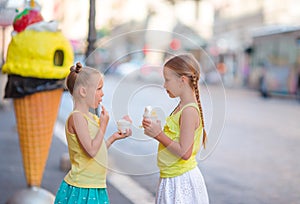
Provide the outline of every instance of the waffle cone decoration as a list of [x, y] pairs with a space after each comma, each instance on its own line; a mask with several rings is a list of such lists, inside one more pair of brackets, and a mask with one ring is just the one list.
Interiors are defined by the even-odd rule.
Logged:
[[56, 21], [45, 22], [41, 14], [39, 6], [35, 6], [34, 1], [31, 0], [31, 6], [26, 8], [15, 17], [13, 24], [13, 29], [12, 38], [9, 44], [7, 52], [6, 61], [2, 68], [2, 72], [8, 74], [8, 79], [5, 90], [5, 98], [13, 98], [19, 138], [20, 147], [22, 155], [24, 170], [28, 186], [35, 186], [40, 187], [51, 144], [54, 126], [58, 113], [61, 97], [63, 90], [63, 83], [65, 78], [69, 72], [69, 67], [73, 64], [74, 56], [73, 49], [68, 39], [61, 32]]
[[26, 178], [28, 186], [40, 186], [42, 179], [44, 170], [47, 160], [49, 151], [51, 144], [54, 126], [58, 113], [62, 93], [64, 89], [54, 89], [56, 90], [39, 92], [20, 98], [14, 99], [14, 106], [20, 145], [23, 159], [23, 164], [25, 171]]

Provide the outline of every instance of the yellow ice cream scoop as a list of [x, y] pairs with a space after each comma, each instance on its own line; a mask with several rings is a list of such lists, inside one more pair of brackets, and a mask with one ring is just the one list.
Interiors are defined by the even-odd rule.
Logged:
[[43, 31], [41, 32], [33, 30], [26, 30], [13, 36], [8, 48], [7, 58], [2, 70], [3, 73], [19, 75], [23, 77], [32, 77], [44, 79], [62, 79], [66, 77], [69, 72], [69, 68], [73, 63], [73, 51], [70, 42], [65, 38], [61, 32], [55, 32]]

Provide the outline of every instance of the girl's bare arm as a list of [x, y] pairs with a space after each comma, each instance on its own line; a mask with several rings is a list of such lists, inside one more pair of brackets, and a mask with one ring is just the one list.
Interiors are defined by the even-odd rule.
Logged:
[[88, 131], [88, 123], [87, 121], [81, 113], [73, 113], [71, 117], [69, 118], [68, 123], [71, 128], [77, 136], [80, 142], [80, 143], [84, 149], [91, 157], [95, 157], [101, 146], [104, 137], [104, 133], [100, 127], [94, 139], [91, 138]]

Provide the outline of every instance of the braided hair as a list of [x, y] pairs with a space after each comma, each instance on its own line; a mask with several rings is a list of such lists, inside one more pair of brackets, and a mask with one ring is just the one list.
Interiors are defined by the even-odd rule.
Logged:
[[202, 143], [205, 149], [206, 146], [207, 136], [204, 126], [204, 121], [203, 112], [200, 99], [199, 85], [200, 71], [200, 65], [192, 54], [182, 54], [173, 57], [166, 61], [166, 62], [163, 67], [167, 67], [171, 69], [176, 72], [179, 76], [185, 76], [189, 78], [189, 84], [190, 86], [194, 91], [200, 112], [201, 121], [203, 129], [203, 134]]

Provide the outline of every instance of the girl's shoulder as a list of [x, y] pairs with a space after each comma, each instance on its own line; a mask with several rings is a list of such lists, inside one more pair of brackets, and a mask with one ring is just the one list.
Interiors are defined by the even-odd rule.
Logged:
[[81, 117], [87, 119], [85, 120], [89, 120], [97, 118], [97, 117], [96, 115], [89, 112], [90, 113], [86, 114], [78, 110], [74, 110], [69, 114], [69, 118], [72, 117]]
[[66, 121], [66, 129], [68, 133], [75, 134], [75, 119], [78, 122], [79, 121], [83, 122], [82, 121], [86, 120], [84, 116], [85, 115], [81, 113], [81, 112], [77, 110], [73, 110], [69, 115]]
[[178, 108], [175, 108], [175, 109], [170, 115], [169, 117], [174, 117], [178, 116], [177, 117], [181, 115], [183, 110], [187, 108], [187, 107], [191, 107], [195, 108], [198, 112], [199, 114], [200, 112], [200, 111], [197, 103], [193, 102], [189, 103], [183, 106], [181, 109], [177, 110], [176, 110]]
[[[197, 104], [198, 103], [191, 102], [193, 103], [189, 103], [183, 106], [180, 110], [173, 113], [171, 113], [171, 115], [166, 118], [169, 120], [179, 121], [183, 112], [184, 110], [184, 112], [189, 111], [187, 112], [196, 110], [199, 115], [200, 111], [199, 108]], [[186, 114], [191, 114], [189, 113], [188, 113]], [[192, 108], [189, 108], [190, 107]]]
[[181, 112], [185, 110], [186, 108], [191, 107], [196, 109], [199, 114], [200, 111], [197, 103], [193, 102], [192, 102], [190, 103], [189, 103], [185, 105], [181, 108]]
[[66, 121], [66, 126], [69, 133], [74, 134], [75, 125], [82, 124], [86, 124], [87, 126], [91, 125], [95, 126], [99, 126], [99, 118], [98, 116], [94, 114], [89, 112], [88, 114], [82, 113], [82, 112], [77, 110], [73, 110], [69, 115]]

